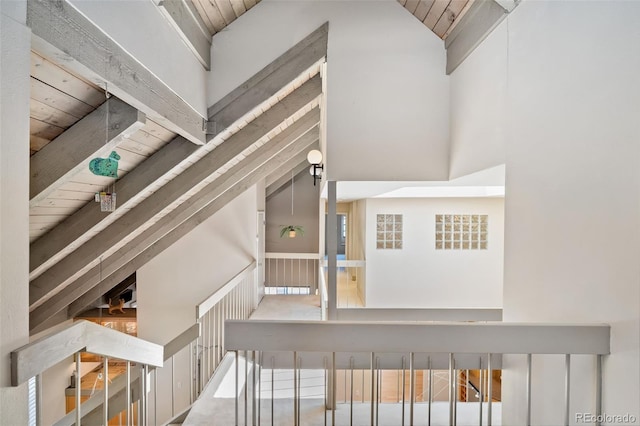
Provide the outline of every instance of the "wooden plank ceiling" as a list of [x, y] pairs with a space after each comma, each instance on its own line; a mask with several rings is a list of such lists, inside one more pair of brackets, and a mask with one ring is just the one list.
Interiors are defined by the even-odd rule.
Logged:
[[[317, 142], [322, 88], [320, 70], [326, 54], [327, 29], [325, 24], [234, 91], [234, 99], [216, 110], [229, 111], [228, 124], [218, 133], [209, 137], [206, 145], [196, 145], [169, 131], [143, 115], [134, 130], [117, 140], [116, 150], [121, 157], [117, 180], [94, 175], [78, 160], [81, 167], [69, 178], [51, 184], [42, 199], [32, 196], [30, 204], [30, 328], [34, 332], [47, 325], [45, 321], [77, 301], [76, 314], [121, 281], [120, 274], [129, 275], [168, 244], [183, 235], [244, 190]], [[69, 159], [61, 141], [103, 108], [106, 98], [104, 89], [67, 69], [42, 52], [33, 50], [32, 54], [31, 75], [32, 86], [30, 146], [33, 160], [53, 150], [58, 154], [56, 158]], [[115, 183], [118, 202], [115, 212], [98, 214], [100, 206], [93, 201], [96, 192], [111, 188]], [[47, 162], [36, 163], [32, 161], [31, 182]], [[91, 122], [94, 127], [106, 123], [101, 120]], [[120, 194], [132, 193], [121, 202]], [[104, 131], [106, 140], [109, 126], [103, 126]], [[104, 120], [110, 123], [108, 111]]]
[[[105, 91], [82, 77], [75, 75], [45, 59], [37, 53], [32, 51], [31, 56], [30, 142], [31, 156], [106, 101]], [[62, 185], [46, 198], [30, 205], [30, 241], [37, 239], [94, 198], [94, 194], [107, 188], [113, 182], [110, 178], [93, 175], [88, 169], [74, 176], [72, 180]], [[163, 146], [173, 139], [176, 135], [151, 120], [147, 119], [144, 127], [117, 145], [117, 151], [121, 158], [119, 162], [118, 176], [122, 177]]]
[[462, 16], [468, 11], [474, 0], [396, 0], [402, 5], [419, 20], [439, 37], [444, 40], [457, 24]]
[[260, 0], [191, 0], [198, 13], [212, 35], [220, 31], [251, 8], [257, 4]]

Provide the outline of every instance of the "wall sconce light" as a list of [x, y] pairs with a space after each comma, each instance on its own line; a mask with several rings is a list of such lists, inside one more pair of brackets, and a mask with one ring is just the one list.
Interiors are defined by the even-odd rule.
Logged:
[[313, 150], [308, 153], [307, 158], [308, 162], [313, 165], [310, 169], [310, 173], [314, 179], [314, 186], [316, 185], [316, 181], [321, 179], [321, 174], [323, 170], [322, 160], [323, 158], [322, 153], [318, 150]]

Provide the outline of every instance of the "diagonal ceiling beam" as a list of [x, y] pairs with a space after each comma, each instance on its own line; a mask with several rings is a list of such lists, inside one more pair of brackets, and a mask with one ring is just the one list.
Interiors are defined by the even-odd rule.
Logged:
[[[305, 170], [307, 170], [311, 167], [306, 158], [306, 152], [304, 152], [291, 159], [277, 170], [266, 178], [265, 182], [266, 190], [266, 197], [268, 198], [286, 183], [291, 181], [291, 175], [295, 176]], [[319, 149], [319, 144], [312, 146], [312, 149]]]
[[[179, 227], [182, 231], [174, 242], [204, 220], [200, 212], [209, 209], [212, 202], [219, 199], [227, 203], [229, 196], [235, 197], [256, 182], [247, 180], [246, 176], [267, 176], [268, 172], [278, 167], [289, 158], [314, 143], [318, 138], [318, 125], [320, 117], [318, 108], [314, 108], [302, 118], [271, 140], [250, 154], [246, 158], [209, 184], [178, 207], [103, 261], [101, 265], [92, 269], [31, 312], [30, 317], [30, 326], [33, 331], [47, 319], [64, 309], [72, 302], [88, 292], [81, 300], [89, 304], [118, 282], [104, 281], [104, 278], [125, 267], [129, 270], [135, 266], [131, 261], [161, 239]], [[95, 287], [103, 281], [105, 286]], [[182, 225], [193, 219], [190, 225]], [[305, 124], [296, 126], [300, 122]]]
[[123, 139], [128, 137], [144, 126], [146, 120], [144, 115], [137, 110], [117, 98], [112, 97], [94, 111], [79, 121], [32, 156], [30, 160], [30, 206], [34, 206], [45, 199], [62, 185], [70, 181], [76, 175], [87, 168], [90, 160], [95, 157], [106, 157]]
[[180, 36], [183, 41], [189, 48], [206, 70], [210, 70], [211, 34], [193, 5], [187, 0], [154, 0], [169, 23]]
[[[89, 202], [50, 231], [35, 241], [30, 246], [30, 271], [32, 276], [37, 276], [44, 270], [60, 259], [64, 249], [68, 247], [85, 234], [104, 221], [108, 220], [110, 215], [105, 215], [93, 202]], [[143, 190], [170, 172], [192, 154], [198, 147], [179, 136], [147, 159], [118, 181], [118, 202], [116, 211], [121, 211], [130, 207], [134, 202], [138, 201]]]
[[219, 133], [235, 121], [235, 117], [242, 116], [250, 111], [257, 100], [261, 102], [265, 101], [275, 94], [284, 86], [321, 59], [327, 55], [328, 23], [325, 23], [312, 33], [253, 76], [243, 84], [223, 98], [208, 110], [209, 120], [215, 122], [215, 133]]
[[[34, 279], [73, 250], [73, 243], [77, 244], [82, 236], [96, 227], [112, 222], [109, 215], [105, 215], [95, 208], [95, 204], [91, 202], [30, 245], [30, 279]], [[183, 142], [184, 138], [178, 137], [138, 166], [118, 182], [118, 202], [116, 211], [120, 211], [131, 203], [135, 203], [139, 195], [149, 185], [163, 174], [169, 173], [172, 168], [190, 156], [195, 150]], [[301, 61], [295, 66], [291, 65], [292, 58], [288, 51], [265, 68], [273, 71], [269, 73], [270, 78], [265, 78], [262, 70], [242, 84], [236, 92], [242, 88], [253, 90], [253, 96], [246, 92], [243, 96], [237, 96], [230, 104], [227, 97], [211, 107], [215, 110], [226, 109], [225, 118], [235, 122], [245, 114], [244, 110], [255, 108], [263, 102], [262, 94], [273, 91], [277, 72], [287, 72], [287, 78], [292, 71], [300, 74], [308, 69], [306, 61]], [[282, 84], [280, 90], [290, 84], [290, 80], [276, 78]], [[301, 46], [293, 49], [299, 53], [305, 45], [303, 40]], [[242, 108], [234, 108], [234, 102], [242, 102]], [[283, 64], [290, 64], [285, 68]]]
[[290, 158], [301, 152], [305, 154], [313, 144], [317, 143], [318, 133], [314, 131], [309, 133], [273, 157], [261, 167], [255, 169], [233, 184], [224, 192], [212, 199], [210, 203], [187, 220], [176, 226], [161, 238], [141, 250], [135, 250], [135, 243], [123, 249], [121, 254], [126, 256], [113, 265], [115, 270], [112, 274], [105, 278], [100, 279], [94, 270], [92, 273], [94, 282], [92, 289], [69, 304], [68, 317], [72, 318], [88, 306], [107, 289], [111, 287], [120, 280], [122, 276], [126, 276], [136, 270], [191, 231], [239, 195], [274, 171]]
[[321, 92], [321, 76], [317, 75], [290, 94], [186, 170], [110, 225], [108, 229], [93, 238], [39, 276], [30, 282], [30, 308], [34, 308], [52, 294], [61, 289], [72, 280], [81, 275], [106, 253], [117, 249], [117, 245], [137, 231], [155, 216], [173, 204], [178, 202], [187, 192], [198, 189], [201, 183], [279, 125], [296, 112], [319, 96]]
[[515, 1], [510, 9], [505, 9], [497, 2], [493, 0], [475, 1], [456, 26], [447, 37], [445, 41], [446, 55], [447, 60], [446, 69], [447, 75], [451, 74], [502, 21], [515, 6]]
[[133, 106], [164, 127], [197, 144], [203, 144], [205, 139], [203, 128], [203, 117], [159, 79], [100, 29], [65, 0], [27, 0], [27, 23], [32, 32], [32, 49], [49, 59], [103, 87], [108, 83], [108, 90], [128, 104]]

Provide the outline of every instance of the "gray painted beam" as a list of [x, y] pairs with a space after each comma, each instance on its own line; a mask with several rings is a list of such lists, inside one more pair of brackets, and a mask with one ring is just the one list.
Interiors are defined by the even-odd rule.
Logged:
[[[318, 139], [317, 127], [297, 138], [297, 139], [259, 167], [250, 166], [253, 170], [247, 173], [246, 167], [222, 187], [202, 191], [202, 204], [209, 203], [186, 219], [182, 219], [194, 210], [183, 212], [182, 217], [176, 214], [166, 217], [106, 260], [102, 273], [96, 268], [74, 283], [53, 298], [51, 305], [62, 307], [69, 305], [68, 314], [70, 318], [83, 310], [97, 297], [129, 273], [136, 270], [197, 226], [250, 187], [266, 176], [291, 157], [307, 149]], [[158, 232], [158, 228], [166, 230], [164, 234]]]
[[96, 157], [107, 157], [112, 150], [125, 138], [130, 136], [143, 127], [146, 121], [144, 114], [117, 98], [112, 97], [94, 111], [76, 123], [41, 149], [30, 158], [30, 206], [34, 206], [45, 199], [62, 185], [72, 180], [73, 176], [88, 168], [89, 161]]
[[326, 56], [328, 35], [328, 23], [326, 23], [279, 57], [233, 91], [223, 98], [208, 110], [209, 120], [215, 122], [216, 133], [221, 132], [235, 121], [238, 116], [242, 116], [253, 109], [253, 105], [267, 100], [282, 88], [322, 58]]
[[473, 3], [469, 10], [461, 19], [461, 21], [449, 35], [445, 41], [445, 45], [447, 58], [446, 73], [449, 74], [456, 69], [509, 13], [493, 0], [487, 1], [477, 1]]
[[336, 352], [366, 352], [475, 353], [532, 354], [610, 354], [610, 326], [606, 324], [557, 325], [549, 324], [505, 323], [464, 323], [374, 322], [310, 321], [297, 321], [293, 322], [248, 320], [226, 320], [225, 325], [225, 349], [230, 350]]
[[182, 39], [196, 57], [208, 71], [210, 68], [211, 35], [198, 13], [193, 10], [188, 5], [185, 0], [162, 0], [156, 3], [174, 29], [176, 30]]
[[[49, 267], [60, 259], [59, 254], [85, 234], [109, 218], [91, 201], [50, 231], [35, 241], [30, 246], [30, 273], [37, 274], [41, 269]], [[116, 211], [129, 208], [131, 204], [139, 199], [144, 189], [166, 175], [179, 165], [196, 150], [197, 146], [179, 136], [143, 162], [118, 181], [118, 202]]]
[[197, 144], [203, 144], [205, 139], [203, 128], [203, 117], [179, 96], [101, 30], [66, 1], [30, 0], [27, 3], [27, 23], [32, 31], [32, 48], [40, 54], [103, 87], [108, 83], [108, 90], [128, 104], [133, 106], [164, 127]]
[[[80, 276], [107, 252], [170, 205], [179, 202], [180, 198], [234, 159], [253, 144], [296, 112], [316, 98], [321, 92], [320, 76], [316, 76], [304, 84], [257, 118], [186, 170], [110, 225], [108, 229], [90, 240], [36, 278], [30, 282], [30, 305], [32, 309], [46, 300], [49, 295], [63, 288], [67, 283]], [[314, 117], [320, 115], [315, 108]], [[314, 120], [307, 114], [306, 120]]]
[[[294, 155], [300, 152], [299, 146], [307, 147], [318, 139], [317, 125], [321, 117], [317, 108], [307, 114], [273, 139], [249, 155], [245, 159], [215, 180], [118, 250], [111, 256], [103, 260], [101, 265], [94, 267], [76, 279], [58, 293], [32, 311], [30, 315], [30, 328], [34, 331], [49, 318], [64, 309], [75, 300], [92, 289], [106, 277], [124, 266], [132, 267], [131, 259], [143, 251], [203, 209], [219, 197], [226, 202], [222, 195], [232, 195], [232, 199], [247, 188], [235, 184], [239, 181], [248, 182], [244, 177], [253, 175], [258, 171], [263, 175], [283, 163], [277, 159], [295, 149]], [[76, 309], [83, 309], [120, 281], [114, 280], [83, 297], [82, 307]], [[190, 230], [201, 222], [197, 220]], [[80, 312], [72, 308], [74, 315]], [[186, 233], [186, 226], [180, 228]], [[229, 138], [221, 147], [230, 142]]]
[[[32, 243], [30, 247], [30, 278], [33, 279], [68, 254], [68, 248], [84, 234], [100, 224], [104, 220], [109, 220], [109, 216], [102, 213], [95, 208], [95, 204], [90, 202], [72, 216]], [[184, 138], [179, 136], [137, 167], [118, 182], [118, 201], [117, 210], [127, 206], [130, 201], [134, 202], [144, 189], [163, 174], [170, 173], [172, 165], [176, 165], [191, 155], [196, 149], [186, 144]], [[215, 110], [227, 109], [227, 118], [234, 122], [244, 116], [243, 109], [234, 108], [225, 98], [211, 107]], [[261, 72], [250, 79], [253, 89], [261, 93], [266, 93], [273, 89], [273, 82], [264, 78]], [[286, 54], [278, 58], [268, 67], [273, 70], [282, 69], [281, 65], [292, 58]], [[252, 108], [258, 106], [262, 101], [262, 97], [256, 97], [250, 100], [244, 97], [240, 97], [244, 103], [244, 107]], [[282, 89], [290, 82], [282, 82]], [[243, 89], [244, 85], [237, 90]]]
[[[107, 289], [113, 286], [125, 276], [137, 270], [158, 254], [177, 241], [227, 204], [299, 152], [305, 152], [318, 138], [317, 127], [297, 139], [261, 165], [250, 172], [243, 171], [237, 174], [237, 178], [228, 183], [225, 190], [219, 189], [203, 194], [204, 200], [207, 204], [187, 219], [180, 222], [181, 218], [167, 217], [121, 249], [105, 262], [102, 277], [96, 267], [88, 273], [52, 299], [52, 303], [62, 307], [69, 305], [68, 316], [71, 318], [81, 311]], [[158, 236], [157, 229], [169, 229], [165, 234]], [[50, 311], [48, 315], [55, 315]]]

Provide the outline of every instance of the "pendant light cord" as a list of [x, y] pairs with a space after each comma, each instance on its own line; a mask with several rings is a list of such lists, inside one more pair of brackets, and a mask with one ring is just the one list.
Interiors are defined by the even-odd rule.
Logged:
[[292, 169], [291, 176], [291, 192], [292, 190], [291, 197], [291, 214], [293, 217], [294, 213], [294, 173]]

